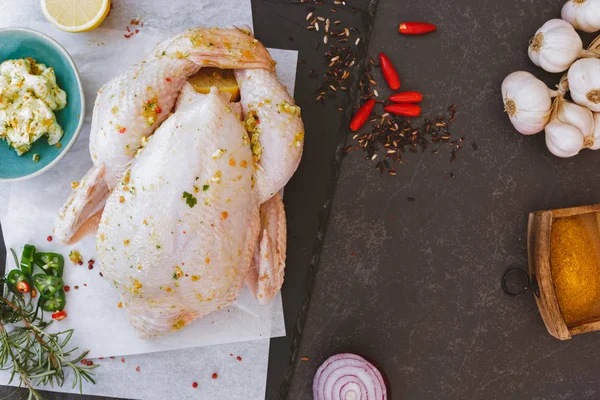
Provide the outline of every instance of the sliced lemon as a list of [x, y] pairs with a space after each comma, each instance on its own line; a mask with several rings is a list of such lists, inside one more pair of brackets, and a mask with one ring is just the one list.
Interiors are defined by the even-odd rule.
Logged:
[[99, 26], [103, 21], [110, 10], [110, 0], [41, 0], [42, 11], [47, 20], [60, 29], [67, 32], [84, 32], [92, 30]]
[[215, 86], [219, 91], [223, 92], [230, 93], [232, 97], [229, 101], [236, 102], [240, 100], [240, 93], [238, 85], [232, 70], [223, 70], [216, 68], [210, 68], [201, 68], [199, 72], [188, 80], [189, 82], [198, 93], [209, 94], [211, 86]]

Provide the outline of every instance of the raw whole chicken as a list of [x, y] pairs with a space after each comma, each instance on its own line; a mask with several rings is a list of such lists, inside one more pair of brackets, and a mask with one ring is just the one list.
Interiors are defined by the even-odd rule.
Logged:
[[[115, 78], [101, 89], [95, 104], [90, 141], [90, 151], [94, 165], [71, 195], [60, 213], [54, 233], [64, 242], [74, 242], [87, 232], [97, 227], [98, 260], [105, 278], [119, 290], [131, 323], [142, 337], [161, 336], [181, 328], [197, 318], [227, 306], [237, 298], [245, 280], [260, 304], [269, 303], [282, 287], [285, 265], [286, 227], [281, 190], [296, 170], [302, 154], [304, 131], [299, 109], [276, 77], [273, 62], [265, 48], [245, 30], [194, 28], [161, 43], [139, 64]], [[233, 70], [240, 89], [241, 103], [230, 103], [228, 94], [220, 93], [213, 87], [207, 95], [197, 94], [186, 81], [204, 65]]]

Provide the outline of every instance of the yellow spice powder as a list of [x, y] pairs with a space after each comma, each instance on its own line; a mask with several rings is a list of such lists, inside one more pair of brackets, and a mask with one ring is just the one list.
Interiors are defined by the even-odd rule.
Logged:
[[566, 323], [570, 327], [577, 323], [590, 318], [598, 317], [598, 308], [600, 304], [600, 265], [596, 245], [584, 222], [579, 216], [556, 219], [552, 224], [551, 247], [551, 270], [558, 302]]

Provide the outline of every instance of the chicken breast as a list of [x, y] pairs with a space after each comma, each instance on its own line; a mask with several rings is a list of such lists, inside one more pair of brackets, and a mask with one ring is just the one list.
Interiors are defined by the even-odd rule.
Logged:
[[149, 140], [145, 148], [135, 160], [107, 201], [99, 228], [97, 242], [98, 256], [103, 274], [119, 290], [131, 323], [142, 337], [160, 336], [181, 328], [196, 319], [231, 304], [238, 295], [248, 274], [254, 252], [258, 245], [259, 220], [259, 203], [253, 175], [252, 156], [246, 131], [226, 100], [214, 88], [209, 95], [200, 95], [166, 120]]

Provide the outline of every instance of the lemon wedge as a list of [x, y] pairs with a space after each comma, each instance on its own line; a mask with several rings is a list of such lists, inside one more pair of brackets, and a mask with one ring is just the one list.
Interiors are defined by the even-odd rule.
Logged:
[[41, 0], [42, 11], [47, 20], [60, 29], [67, 32], [84, 32], [92, 30], [99, 26], [105, 18], [110, 10], [110, 0]]
[[190, 78], [189, 82], [198, 93], [209, 94], [211, 86], [215, 86], [219, 91], [231, 94], [230, 102], [236, 102], [240, 100], [240, 93], [238, 85], [232, 70], [223, 70], [216, 68], [206, 67], [208, 68], [201, 68], [199, 72]]

